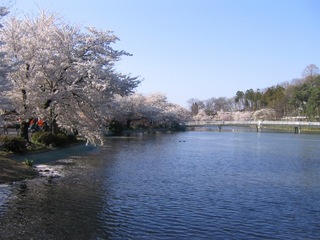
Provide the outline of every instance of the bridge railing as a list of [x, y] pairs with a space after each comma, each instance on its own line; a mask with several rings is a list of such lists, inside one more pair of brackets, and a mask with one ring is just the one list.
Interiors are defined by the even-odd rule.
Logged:
[[229, 125], [234, 126], [238, 126], [236, 125], [243, 126], [259, 125], [266, 126], [274, 125], [293, 126], [305, 126], [316, 127], [320, 127], [320, 122], [314, 122], [294, 121], [224, 121], [218, 120], [220, 121], [209, 120], [211, 121], [190, 121], [185, 123], [186, 126], [214, 126], [220, 126], [218, 125], [225, 126]]

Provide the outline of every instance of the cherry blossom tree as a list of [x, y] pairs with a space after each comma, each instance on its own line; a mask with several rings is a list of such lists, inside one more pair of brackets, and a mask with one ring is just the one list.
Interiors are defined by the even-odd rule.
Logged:
[[236, 121], [248, 121], [253, 120], [253, 116], [252, 116], [254, 112], [250, 111], [235, 111], [233, 114], [233, 120]]
[[146, 103], [148, 104], [150, 110], [149, 115], [151, 117], [154, 124], [167, 128], [176, 128], [180, 122], [181, 123], [182, 123], [188, 120], [189, 120], [190, 114], [186, 109], [176, 104], [170, 103], [165, 95], [161, 93], [154, 93], [149, 95], [148, 95]]
[[217, 116], [216, 114], [214, 118], [216, 120], [228, 121], [232, 121], [234, 120], [233, 117], [233, 112], [226, 112], [223, 110], [221, 110], [217, 112]]
[[254, 112], [253, 114], [254, 120], [274, 120], [276, 116], [276, 111], [273, 109], [269, 108], [265, 108]]
[[[1, 90], [0, 94], [7, 89], [8, 89], [8, 86], [5, 81], [6, 66], [2, 59], [3, 59], [4, 55], [3, 53], [0, 53], [0, 82]], [[5, 16], [9, 13], [8, 8], [4, 6], [0, 6], [0, 28], [2, 28], [2, 23], [1, 23], [4, 16]], [[7, 99], [2, 97], [2, 95], [0, 95], [1, 110], [7, 109], [10, 104], [7, 100]], [[4, 44], [1, 41], [0, 40], [0, 45]]]
[[128, 127], [131, 127], [131, 122], [148, 122], [148, 127], [164, 127], [168, 128], [173, 127], [177, 127], [178, 124], [189, 120], [190, 114], [186, 109], [176, 104], [168, 102], [167, 98], [164, 94], [160, 93], [154, 93], [145, 95], [138, 93], [136, 93], [131, 95], [122, 97], [123, 96], [118, 96], [115, 101], [113, 109], [114, 109], [113, 119], [123, 123]]
[[193, 120], [198, 121], [203, 121], [212, 120], [213, 117], [206, 114], [206, 113], [205, 109], [201, 109], [197, 112], [199, 113], [195, 116], [193, 116]]
[[48, 14], [43, 12], [36, 18], [26, 16], [23, 20], [13, 17], [6, 21], [1, 31], [1, 40], [4, 44], [0, 48], [0, 52], [5, 53], [4, 60], [10, 69], [7, 79], [12, 88], [5, 95], [10, 99], [20, 116], [27, 118], [38, 116], [49, 122], [53, 130], [55, 124], [69, 130], [75, 129], [82, 135], [92, 142], [103, 141], [103, 129], [104, 119], [111, 114], [110, 107], [115, 95], [125, 96], [133, 92], [140, 82], [139, 78], [119, 73], [115, 69], [115, 63], [125, 56], [131, 56], [127, 52], [113, 49], [111, 45], [117, 42], [118, 38], [110, 31], [100, 31], [94, 28], [81, 29], [80, 27], [66, 24], [54, 14]]
[[129, 128], [132, 121], [136, 121], [140, 120], [146, 116], [147, 114], [145, 113], [149, 110], [147, 110], [145, 102], [146, 102], [146, 98], [143, 94], [139, 93], [136, 93], [131, 95], [125, 96], [118, 95], [115, 99], [112, 109], [113, 114], [111, 119], [109, 119], [109, 122], [115, 120], [121, 123], [127, 127], [128, 128]]

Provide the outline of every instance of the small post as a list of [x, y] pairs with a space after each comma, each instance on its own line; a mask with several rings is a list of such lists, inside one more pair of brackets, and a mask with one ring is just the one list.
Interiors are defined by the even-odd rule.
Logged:
[[301, 132], [301, 127], [299, 126], [300, 127], [297, 126], [295, 127], [294, 128], [294, 133], [296, 134], [300, 134]]
[[259, 120], [257, 127], [256, 125], [257, 132], [261, 132], [262, 130], [262, 126], [260, 121]]

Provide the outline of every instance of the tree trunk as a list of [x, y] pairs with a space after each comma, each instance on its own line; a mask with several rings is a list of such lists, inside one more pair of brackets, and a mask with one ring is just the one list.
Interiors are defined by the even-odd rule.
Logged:
[[20, 136], [26, 140], [28, 143], [29, 141], [29, 135], [28, 133], [29, 123], [25, 121], [23, 121], [22, 123], [21, 121], [20, 130]]

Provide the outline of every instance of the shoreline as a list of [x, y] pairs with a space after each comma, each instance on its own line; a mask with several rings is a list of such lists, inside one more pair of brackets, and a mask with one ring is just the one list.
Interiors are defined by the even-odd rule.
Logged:
[[[30, 180], [39, 177], [43, 177], [42, 171], [43, 171], [42, 167], [37, 167], [40, 165], [47, 165], [46, 161], [38, 163], [34, 162], [32, 167], [25, 164], [23, 159], [30, 159], [31, 155], [43, 154], [48, 153], [46, 154], [54, 153], [59, 150], [63, 151], [63, 150], [77, 146], [86, 143], [81, 141], [80, 142], [74, 143], [64, 147], [56, 148], [45, 148], [39, 149], [32, 151], [28, 151], [24, 154], [4, 153], [0, 153], [0, 184], [12, 184], [15, 182], [26, 180]], [[50, 168], [49, 166], [46, 168]]]
[[[12, 196], [17, 196], [16, 194], [24, 193], [26, 190], [34, 188], [38, 184], [43, 184], [50, 187], [61, 177], [66, 177], [63, 168], [67, 165], [73, 164], [64, 158], [69, 158], [68, 152], [73, 153], [78, 150], [77, 145], [82, 147], [80, 142], [60, 148], [46, 148], [34, 151], [30, 151], [24, 154], [12, 154], [14, 153], [5, 154], [1, 153], [0, 158], [0, 217], [4, 212], [7, 204]], [[42, 159], [44, 155], [50, 156], [43, 161], [34, 163], [33, 166], [27, 166], [23, 160], [33, 156], [39, 155]], [[64, 151], [64, 156], [60, 153]]]
[[1, 168], [0, 173], [0, 184], [8, 184], [28, 179], [33, 179], [39, 176], [39, 172], [34, 168], [26, 165], [25, 163], [21, 162], [8, 158], [4, 157], [0, 157], [0, 164]]

